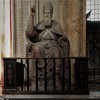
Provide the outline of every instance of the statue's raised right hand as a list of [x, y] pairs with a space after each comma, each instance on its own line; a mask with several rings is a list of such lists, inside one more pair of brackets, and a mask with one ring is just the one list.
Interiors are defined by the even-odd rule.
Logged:
[[35, 12], [35, 6], [33, 6], [32, 8], [31, 6], [30, 12], [30, 16], [34, 16]]

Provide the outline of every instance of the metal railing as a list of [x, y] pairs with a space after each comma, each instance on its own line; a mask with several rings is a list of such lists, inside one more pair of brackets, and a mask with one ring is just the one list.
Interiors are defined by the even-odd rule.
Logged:
[[88, 70], [89, 72], [88, 73], [90, 74], [88, 74], [89, 88], [90, 91], [100, 91], [100, 68], [98, 67], [92, 67], [91, 69], [91, 66]]
[[[87, 70], [87, 62], [88, 64], [87, 58], [83, 57], [70, 57], [66, 58], [3, 58], [4, 62], [4, 93], [11, 93], [9, 92], [18, 93], [43, 93], [41, 94], [46, 93], [55, 94], [59, 93], [63, 94], [64, 93], [72, 93], [72, 91], [76, 92], [77, 93], [76, 91], [81, 91], [79, 90], [80, 86], [86, 86], [84, 85], [86, 84], [82, 83], [81, 81], [81, 84], [78, 80], [79, 77], [77, 75], [81, 74], [80, 75], [81, 76], [82, 73], [85, 74], [86, 76]], [[35, 71], [34, 69], [35, 74], [33, 75], [36, 77], [32, 78], [35, 80], [31, 81], [36, 85], [34, 85], [36, 87], [32, 88], [34, 87], [30, 87], [33, 86], [33, 85], [30, 86], [30, 81], [31, 83], [30, 76], [30, 68], [34, 67]], [[42, 81], [39, 78], [39, 73], [40, 73], [42, 69], [40, 69], [38, 64], [40, 60], [42, 60], [44, 61], [44, 65], [42, 73], [44, 75]], [[51, 66], [52, 78], [50, 79], [48, 79], [50, 72], [48, 74], [48, 61], [50, 61], [52, 62]], [[58, 61], [62, 62], [60, 64], [60, 66], [59, 72], [57, 75], [56, 69]], [[86, 90], [87, 91], [88, 89], [87, 84], [86, 87], [83, 89], [81, 88], [82, 91]], [[48, 81], [51, 80], [50, 87], [49, 89], [48, 87]], [[81, 71], [81, 73], [79, 72], [80, 70], [77, 68], [83, 68], [83, 72]], [[72, 71], [74, 73], [75, 77], [72, 77], [71, 75]], [[74, 85], [71, 84], [72, 80], [74, 80]], [[83, 81], [84, 83], [84, 76], [84, 75], [81, 78], [83, 77]], [[29, 62], [34, 62], [34, 64], [32, 65], [33, 64]], [[59, 73], [59, 78], [57, 79], [58, 76], [57, 76]], [[86, 65], [84, 65], [84, 61], [86, 64]], [[60, 85], [56, 85], [59, 83], [60, 83]], [[76, 74], [76, 72], [79, 73], [79, 74]], [[40, 84], [44, 83], [43, 84], [43, 85]], [[79, 84], [79, 88], [78, 86]], [[41, 88], [42, 86], [42, 90]], [[33, 88], [33, 90], [31, 89]], [[78, 66], [80, 67], [77, 67]], [[58, 89], [59, 88], [61, 89]]]

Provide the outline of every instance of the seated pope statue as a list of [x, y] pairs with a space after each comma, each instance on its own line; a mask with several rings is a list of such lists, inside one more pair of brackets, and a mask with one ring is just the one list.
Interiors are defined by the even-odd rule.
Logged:
[[[40, 23], [39, 21], [34, 27], [34, 9], [31, 9], [30, 15], [26, 31], [26, 35], [27, 43], [28, 43], [26, 47], [26, 52], [27, 50], [26, 55], [28, 57], [37, 58], [61, 58], [66, 56], [64, 55], [67, 54], [63, 52], [67, 52], [66, 50], [64, 51], [65, 50], [61, 47], [61, 43], [64, 37], [67, 42], [68, 42], [68, 41], [62, 30], [60, 25], [54, 20], [52, 19], [53, 13], [53, 7], [51, 3], [50, 2], [46, 2], [43, 7], [43, 19]], [[43, 59], [39, 59], [38, 62], [38, 66], [40, 69], [40, 71], [38, 77], [40, 80], [40, 81], [44, 79], [44, 68], [45, 64]], [[53, 66], [52, 68], [53, 64], [52, 61], [49, 59], [48, 62], [47, 66], [47, 70], [49, 74], [47, 74], [48, 79], [50, 78], [54, 77], [52, 76], [53, 70]], [[56, 69], [56, 73], [60, 74], [61, 61], [58, 59], [56, 59], [55, 64]], [[30, 80], [34, 80], [35, 75], [34, 74], [35, 68], [34, 66], [33, 71], [31, 67], [30, 66], [30, 71], [31, 75], [30, 76]], [[48, 86], [50, 85], [49, 82], [51, 80], [48, 80]], [[59, 81], [59, 75], [58, 76], [57, 75]], [[68, 55], [68, 54], [66, 55], [67, 57]], [[57, 83], [61, 84], [59, 82]], [[29, 54], [30, 51], [30, 56]], [[33, 62], [35, 62], [34, 60]], [[41, 85], [41, 82], [40, 83]]]

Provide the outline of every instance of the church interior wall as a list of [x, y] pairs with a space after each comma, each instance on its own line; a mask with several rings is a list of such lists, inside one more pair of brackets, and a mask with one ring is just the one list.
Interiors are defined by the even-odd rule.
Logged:
[[[30, 8], [32, 4], [35, 5], [36, 9], [36, 15], [34, 21], [36, 23], [41, 20], [42, 20], [42, 6], [46, 0], [37, 0], [12, 0], [12, 3], [10, 4], [11, 1], [9, 0], [0, 0], [0, 22], [2, 22], [0, 25], [0, 58], [1, 56], [0, 61], [1, 70], [0, 71], [2, 70], [2, 57], [25, 57], [26, 49], [26, 43], [25, 32], [28, 20]], [[85, 10], [86, 0], [48, 0], [51, 1], [54, 7], [54, 14], [53, 18], [57, 20], [60, 23], [65, 34], [68, 38], [70, 43], [70, 56], [72, 57], [82, 56], [86, 56], [86, 31], [85, 26], [86, 28]], [[12, 23], [12, 31], [11, 33], [11, 28], [10, 23]], [[10, 21], [10, 18], [12, 18], [12, 21]], [[73, 72], [72, 75], [73, 76], [74, 76]], [[10, 8], [11, 6], [11, 10]], [[11, 12], [11, 16], [10, 14]], [[73, 68], [72, 69], [73, 71]]]

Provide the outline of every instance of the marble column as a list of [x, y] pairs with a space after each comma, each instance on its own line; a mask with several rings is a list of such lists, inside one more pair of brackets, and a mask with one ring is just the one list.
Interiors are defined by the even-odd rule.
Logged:
[[85, 1], [87, 0], [66, 0], [68, 1], [67, 4], [67, 9], [66, 7], [67, 11], [67, 17], [66, 19], [67, 27], [66, 27], [70, 43], [71, 46], [70, 49], [71, 50], [70, 53], [71, 51], [70, 56], [78, 57], [76, 56], [85, 56], [86, 53], [85, 49], [86, 51], [86, 40], [85, 42], [86, 36], [86, 31], [85, 26], [86, 28], [86, 23], [85, 14], [86, 16], [85, 9]]
[[81, 56], [81, 57], [86, 56], [86, 0], [61, 0], [59, 1], [60, 3], [60, 23], [62, 27], [65, 34], [67, 35], [70, 42], [70, 57], [74, 57]]
[[[66, 27], [67, 34], [70, 42], [70, 56], [73, 57], [81, 57], [86, 56], [86, 12], [85, 14], [86, 8], [86, 0], [67, 0], [67, 4], [66, 8], [67, 12], [66, 23], [67, 24]], [[71, 70], [71, 84], [74, 85], [75, 81], [75, 77], [74, 68], [73, 64], [74, 66], [74, 61], [72, 61]]]

